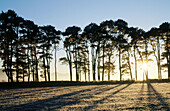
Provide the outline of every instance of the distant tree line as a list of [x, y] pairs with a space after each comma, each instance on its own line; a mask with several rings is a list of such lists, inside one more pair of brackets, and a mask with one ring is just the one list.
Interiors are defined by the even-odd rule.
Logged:
[[[170, 78], [170, 23], [166, 22], [161, 24], [158, 29], [154, 27], [146, 32], [139, 28], [132, 27], [128, 27], [128, 23], [123, 20], [119, 19], [115, 21], [111, 20], [107, 20], [102, 22], [98, 25], [95, 23], [91, 23], [84, 28], [82, 31], [81, 28], [76, 26], [67, 27], [64, 32], [58, 31], [51, 25], [43, 26], [37, 26], [34, 22], [29, 20], [25, 20], [17, 15], [14, 11], [10, 10], [6, 12], [2, 12], [0, 15], [0, 56], [3, 63], [2, 67], [3, 67], [6, 74], [9, 82], [13, 82], [13, 77], [16, 76], [16, 82], [19, 82], [19, 78], [24, 82], [27, 76], [29, 82], [31, 76], [33, 81], [39, 81], [39, 77], [43, 77], [46, 81], [50, 81], [50, 63], [53, 58], [52, 54], [54, 49], [55, 53], [55, 59], [54, 57], [55, 65], [55, 73], [56, 71], [56, 58], [57, 48], [59, 43], [63, 42], [65, 51], [67, 56], [60, 58], [60, 62], [64, 64], [68, 64], [69, 68], [70, 77], [70, 81], [73, 81], [73, 73], [75, 70], [76, 81], [83, 81], [82, 77], [86, 81], [102, 81], [106, 80], [105, 75], [107, 75], [107, 80], [110, 81], [111, 79], [111, 75], [115, 73], [115, 68], [119, 66], [120, 81], [122, 81], [122, 77], [125, 75], [129, 76], [132, 81], [135, 74], [135, 79], [138, 80], [138, 69], [140, 64], [147, 64], [156, 60], [157, 67], [158, 71], [158, 79], [162, 79], [162, 71], [168, 72], [168, 78]], [[146, 79], [148, 79], [148, 69], [144, 69]], [[60, 41], [62, 35], [63, 37], [63, 41]], [[117, 57], [118, 59], [116, 63]]]

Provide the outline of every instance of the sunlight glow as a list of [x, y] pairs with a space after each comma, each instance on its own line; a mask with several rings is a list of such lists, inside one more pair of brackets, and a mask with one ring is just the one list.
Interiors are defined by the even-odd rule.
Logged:
[[143, 63], [142, 66], [142, 68], [145, 72], [148, 68], [148, 64], [147, 63]]

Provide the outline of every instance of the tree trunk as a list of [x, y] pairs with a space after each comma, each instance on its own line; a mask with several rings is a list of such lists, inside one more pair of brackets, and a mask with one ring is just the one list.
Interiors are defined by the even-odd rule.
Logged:
[[38, 62], [36, 50], [36, 47], [34, 47], [34, 51], [35, 55], [34, 53], [35, 57], [35, 62], [36, 62], [35, 66], [36, 70], [35, 79], [37, 81], [39, 81], [38, 74]]
[[168, 71], [168, 79], [170, 79], [170, 61], [169, 54], [170, 56], [169, 51], [167, 51], [168, 55], [167, 53], [167, 59]]
[[25, 77], [24, 68], [22, 69], [23, 71], [23, 82], [25, 82]]
[[[66, 50], [67, 57], [68, 61], [69, 61], [69, 65], [70, 77], [70, 81], [72, 81], [72, 57], [70, 52], [70, 47], [69, 45], [69, 49], [67, 49]], [[68, 50], [69, 50], [68, 52], [67, 50]]]
[[170, 42], [169, 39], [170, 36], [168, 34], [167, 39], [167, 46], [166, 44], [167, 48], [167, 59], [168, 71], [168, 79], [170, 79], [170, 58], [169, 45]]
[[79, 73], [79, 81], [82, 81], [81, 74], [80, 70]]
[[[148, 46], [146, 40], [145, 43], [145, 50], [146, 56], [145, 54], [146, 58], [146, 63], [148, 66]], [[146, 80], [148, 80], [148, 67], [145, 72], [146, 76]]]
[[49, 83], [50, 81], [50, 69], [49, 71], [50, 67], [50, 64], [48, 58], [48, 56], [46, 56], [47, 67], [48, 79]]
[[75, 43], [73, 51], [74, 53], [74, 58], [75, 56], [74, 62], [76, 70], [76, 81], [79, 81], [78, 66], [78, 53], [76, 49], [77, 45], [76, 43]]
[[98, 47], [98, 53], [97, 51], [98, 55], [98, 60], [97, 58], [98, 62], [98, 81], [100, 81], [100, 41]]
[[89, 55], [89, 51], [88, 54], [88, 79], [90, 83], [90, 64]]
[[45, 58], [44, 56], [43, 59], [43, 64], [44, 72], [45, 80], [47, 83], [47, 78], [46, 71]]
[[110, 66], [111, 60], [111, 56], [109, 54], [109, 60], [108, 73], [108, 81], [110, 81]]
[[18, 47], [16, 45], [16, 82], [19, 82], [18, 77], [19, 79], [19, 72], [18, 59], [19, 59], [18, 56]]
[[158, 79], [162, 79], [161, 71], [160, 58], [160, 45], [159, 36], [157, 37], [158, 45], [157, 47], [158, 51], [158, 59], [157, 64], [158, 62], [157, 66], [158, 64]]
[[70, 81], [72, 81], [72, 62], [73, 61], [69, 60], [69, 64], [70, 74]]
[[86, 75], [87, 71], [86, 64], [86, 56], [84, 54], [84, 62], [83, 60], [84, 64], [84, 69], [85, 81], [87, 81]]
[[94, 50], [93, 46], [92, 49], [92, 68], [93, 80], [94, 82], [96, 80], [95, 75], [95, 66], [96, 68], [95, 63]]
[[136, 52], [136, 46], [134, 46], [134, 53], [135, 65], [135, 77], [137, 81], [137, 65]]
[[84, 67], [85, 69], [84, 73], [85, 77], [85, 81], [87, 81], [86, 72], [86, 67]]
[[78, 48], [78, 59], [77, 57], [78, 61], [78, 64], [77, 62], [78, 66], [78, 71], [79, 77], [79, 81], [82, 81], [82, 77], [80, 76], [82, 76], [81, 72], [83, 72], [81, 70], [82, 66], [81, 68], [82, 64], [81, 65], [82, 61], [80, 54], [80, 50]]
[[142, 61], [143, 63], [144, 61], [143, 60], [143, 56], [142, 58], [141, 52], [137, 46], [137, 50], [140, 57]]
[[170, 61], [169, 59], [168, 70], [168, 79], [170, 79]]
[[27, 58], [28, 64], [27, 62], [28, 68], [28, 82], [30, 82], [30, 65], [29, 52], [29, 45], [28, 45]]
[[45, 49], [43, 45], [43, 64], [44, 74], [45, 82], [47, 82], [47, 78], [46, 71], [47, 73], [46, 69], [45, 58]]
[[119, 47], [119, 66], [120, 78], [120, 82], [122, 79], [122, 74], [121, 71], [122, 73], [121, 68], [121, 49]]
[[[20, 82], [18, 80], [19, 75], [19, 71], [18, 60], [19, 59], [18, 56], [18, 44], [16, 44], [16, 82]], [[17, 27], [17, 36], [18, 38], [19, 28], [19, 27]], [[18, 42], [18, 40], [15, 41]]]
[[127, 51], [128, 53], [128, 62], [130, 73], [131, 81], [132, 79], [132, 73], [130, 60], [130, 55], [129, 51]]
[[11, 82], [13, 82], [13, 78], [12, 69], [12, 58], [13, 54], [12, 50], [13, 52], [12, 45], [12, 40], [11, 42], [11, 48], [10, 52], [11, 50], [10, 59], [10, 70]]
[[35, 76], [34, 71], [35, 73], [34, 64], [33, 51], [32, 47], [33, 48], [31, 45], [31, 57], [32, 61], [31, 59], [32, 65], [31, 67], [33, 68], [31, 69], [32, 71], [33, 76], [32, 74], [33, 77], [33, 81], [35, 81], [35, 77], [34, 79]]
[[78, 67], [77, 62], [78, 64], [77, 56], [77, 52], [75, 52], [75, 56], [76, 60], [75, 62], [76, 72], [76, 81], [80, 81], [79, 80]]
[[55, 81], [57, 81], [57, 60], [56, 53], [57, 55], [56, 43], [54, 47], [55, 49]]
[[105, 46], [104, 48], [105, 43], [104, 41], [103, 46], [103, 55], [102, 57], [103, 59], [102, 58], [103, 62], [102, 60], [103, 65], [102, 76], [102, 81], [104, 81], [104, 56]]

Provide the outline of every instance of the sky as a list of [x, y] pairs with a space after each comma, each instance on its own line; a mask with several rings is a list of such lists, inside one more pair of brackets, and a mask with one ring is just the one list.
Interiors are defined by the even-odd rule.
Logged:
[[79, 26], [83, 29], [84, 27], [92, 22], [94, 22], [98, 24], [105, 20], [110, 20], [111, 19], [113, 20], [122, 19], [128, 22], [129, 26], [139, 27], [145, 30], [146, 31], [150, 29], [152, 27], [157, 27], [162, 23], [166, 21], [170, 21], [170, 15], [169, 13], [170, 9], [169, 4], [170, 6], [170, 0], [0, 0], [0, 11], [6, 11], [9, 9], [15, 10], [18, 15], [23, 17], [27, 19], [33, 20], [36, 24], [41, 25], [49, 25], [47, 24], [53, 25], [58, 29], [63, 31], [69, 26], [75, 25]]
[[[92, 22], [95, 23], [99, 24], [103, 21], [112, 19], [113, 20], [122, 19], [126, 21], [130, 27], [132, 26], [141, 28], [147, 31], [152, 27], [157, 27], [164, 22], [170, 22], [170, 12], [169, 14], [170, 8], [170, 0], [0, 0], [0, 11], [4, 11], [5, 12], [9, 9], [10, 9], [14, 10], [17, 14], [25, 19], [31, 20], [35, 22], [38, 26], [45, 25], [51, 25], [55, 26], [57, 30], [59, 30], [64, 31], [67, 27], [75, 25], [81, 27], [83, 31], [85, 26], [86, 26]], [[59, 57], [64, 55], [64, 51], [60, 51], [58, 54], [58, 58]]]

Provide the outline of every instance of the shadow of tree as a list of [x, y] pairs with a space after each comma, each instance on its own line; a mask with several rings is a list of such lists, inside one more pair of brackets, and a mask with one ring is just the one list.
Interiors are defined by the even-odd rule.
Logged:
[[93, 105], [91, 106], [86, 107], [82, 110], [90, 110], [97, 106], [97, 104], [99, 104], [103, 103], [103, 101], [107, 100], [109, 97], [114, 95], [119, 92], [123, 90], [132, 84], [133, 83], [130, 83], [128, 84], [122, 88], [121, 88], [110, 94], [106, 96], [100, 100], [94, 101]]
[[[38, 110], [48, 108], [50, 110], [54, 110], [62, 108], [63, 106], [67, 106], [80, 103], [81, 101], [79, 100], [83, 99], [87, 98], [86, 99], [94, 97], [92, 95], [92, 94], [103, 89], [103, 88], [104, 87], [99, 86], [98, 87], [94, 87], [85, 89], [64, 94], [58, 96], [54, 96], [54, 97], [42, 100], [40, 100], [33, 102], [28, 103], [20, 105], [14, 105], [10, 107], [7, 108], [7, 110], [15, 109], [16, 110], [21, 110], [21, 109], [23, 110], [24, 108], [28, 110]], [[106, 90], [112, 89], [119, 86], [120, 86], [120, 84], [113, 87], [105, 88], [104, 89]], [[84, 94], [83, 96], [83, 93], [88, 93], [90, 92], [94, 92], [90, 95], [86, 95]], [[33, 108], [34, 109], [29, 109], [29, 108]]]
[[142, 86], [138, 94], [140, 96], [136, 99], [140, 100], [133, 106], [135, 107], [131, 109], [138, 110], [145, 110], [146, 108], [145, 107], [141, 107], [140, 105], [141, 103], [144, 99], [143, 95], [144, 89], [144, 83], [142, 83]]
[[[31, 101], [23, 103], [19, 103], [19, 105], [11, 105], [4, 107], [0, 106], [0, 109], [4, 108], [4, 110], [90, 110], [99, 109], [118, 110], [116, 109], [123, 110], [164, 110], [168, 111], [169, 107], [167, 103], [165, 102], [165, 98], [162, 97], [160, 93], [157, 92], [153, 86], [149, 83], [148, 84], [134, 85], [132, 87], [128, 87], [133, 83], [128, 83], [130, 84], [123, 84], [125, 85], [120, 84], [114, 85], [107, 85], [85, 86], [71, 87], [66, 90], [63, 88], [57, 89], [53, 88], [48, 90], [37, 90], [38, 95], [44, 95], [48, 97], [40, 99], [35, 99], [35, 101]], [[30, 97], [35, 97], [35, 95], [25, 93], [26, 95], [30, 95]], [[51, 91], [53, 93], [57, 93], [57, 95], [51, 95]], [[23, 99], [27, 99], [22, 95], [19, 97], [23, 97]], [[137, 90], [136, 88], [139, 88], [140, 86], [141, 88]], [[126, 102], [127, 99], [127, 104], [122, 102]], [[132, 104], [128, 106], [129, 102], [130, 103]], [[33, 94], [36, 94], [36, 92], [33, 92]], [[10, 101], [12, 99], [10, 99], [6, 101]], [[19, 98], [16, 102], [18, 103]], [[69, 91], [67, 92], [62, 92], [64, 91]], [[15, 95], [14, 98], [15, 100]], [[135, 100], [134, 102], [132, 101]]]
[[98, 95], [102, 93], [110, 90], [117, 87], [121, 86], [123, 84], [120, 84], [113, 87], [109, 88], [101, 88], [103, 89], [98, 92], [95, 92], [94, 95]]
[[[155, 89], [148, 81], [147, 85], [148, 89], [148, 102], [149, 102], [148, 106], [150, 109], [151, 110], [161, 110], [159, 109], [163, 110], [170, 111], [169, 106], [164, 100], [164, 99]], [[155, 101], [156, 100], [158, 101]]]
[[[69, 89], [69, 87], [56, 87], [50, 88], [52, 87], [46, 88], [42, 88], [44, 87], [40, 88], [37, 89], [35, 88], [36, 89], [32, 88], [25, 88], [25, 90], [21, 88], [21, 90], [14, 91], [12, 90], [8, 90], [8, 94], [2, 94], [3, 93], [2, 91], [0, 96], [0, 97], [4, 97], [5, 98], [0, 100], [6, 100], [5, 96], [6, 97], [8, 97], [8, 100], [11, 99], [22, 97], [27, 96], [32, 96], [39, 93], [49, 93], [55, 91], [59, 91]], [[12, 97], [10, 98], [7, 96], [11, 96], [12, 94]]]

